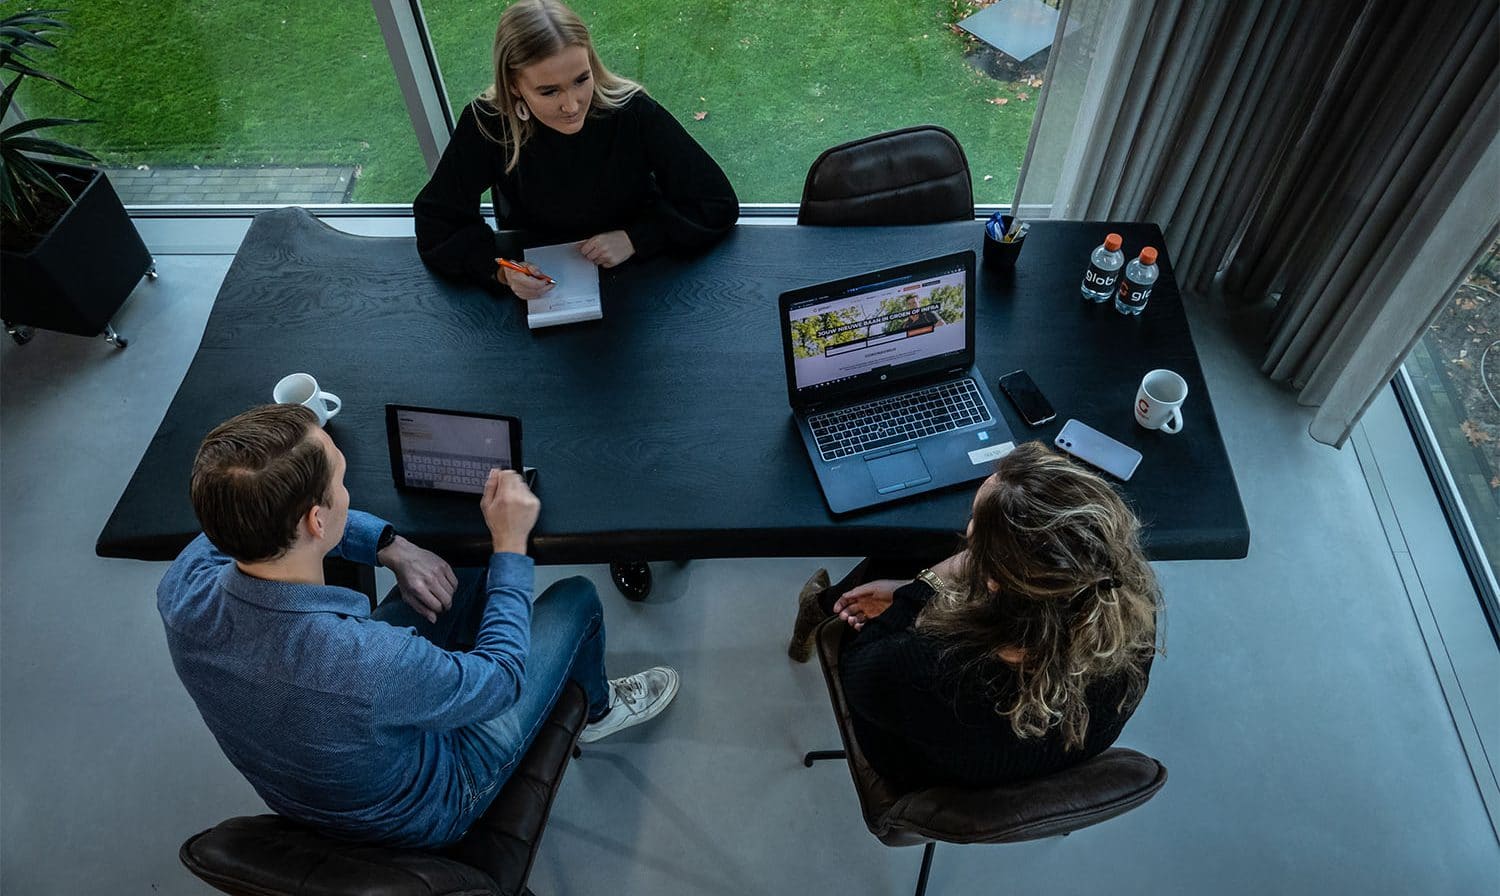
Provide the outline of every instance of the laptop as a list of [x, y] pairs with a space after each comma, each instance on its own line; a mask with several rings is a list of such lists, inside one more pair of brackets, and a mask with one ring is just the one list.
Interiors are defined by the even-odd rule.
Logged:
[[392, 471], [396, 486], [404, 490], [455, 492], [474, 495], [482, 494], [491, 468], [522, 470], [528, 486], [535, 488], [535, 469], [521, 467], [521, 424], [518, 418], [502, 415], [386, 404], [386, 421]]
[[988, 477], [996, 460], [1014, 448], [1013, 437], [974, 363], [975, 254], [965, 251], [782, 293], [779, 302], [784, 357], [791, 408], [830, 510], [841, 514]]

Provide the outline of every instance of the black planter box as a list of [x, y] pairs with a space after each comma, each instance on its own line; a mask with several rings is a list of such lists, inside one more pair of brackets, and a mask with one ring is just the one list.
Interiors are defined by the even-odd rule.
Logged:
[[[7, 324], [30, 326], [82, 336], [98, 336], [151, 265], [151, 256], [103, 171], [44, 162], [54, 174], [70, 174], [86, 181], [75, 197], [75, 202], [39, 244], [24, 252], [0, 251], [0, 316]], [[64, 184], [72, 192], [71, 181]]]

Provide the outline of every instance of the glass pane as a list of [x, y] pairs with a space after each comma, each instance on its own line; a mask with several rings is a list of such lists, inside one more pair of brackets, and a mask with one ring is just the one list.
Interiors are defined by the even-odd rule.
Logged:
[[98, 118], [97, 124], [55, 128], [50, 134], [100, 155], [114, 185], [127, 204], [303, 204], [333, 202], [409, 202], [426, 179], [426, 170], [369, 0], [184, 3], [149, 0], [131, 3], [94, 0], [62, 14], [72, 29], [55, 36], [58, 51], [39, 57], [44, 68], [70, 81], [96, 102], [86, 102], [43, 83], [28, 81], [19, 97], [26, 115]]
[[1445, 461], [1492, 570], [1500, 578], [1500, 296], [1500, 241], [1489, 249], [1407, 359], [1406, 367]]
[[[619, 74], [640, 81], [723, 166], [743, 203], [799, 203], [808, 167], [824, 149], [859, 137], [914, 124], [936, 123], [954, 132], [968, 156], [977, 203], [1010, 203], [1029, 134], [1046, 62], [1045, 50], [1020, 64], [956, 28], [954, 23], [991, 3], [984, 0], [782, 0], [757, 4], [722, 0], [578, 0], [570, 5], [588, 23], [603, 63]], [[423, 0], [424, 13], [452, 104], [458, 110], [491, 82], [490, 57], [499, 6], [447, 0]], [[1041, 7], [1041, 0], [1006, 0]]]

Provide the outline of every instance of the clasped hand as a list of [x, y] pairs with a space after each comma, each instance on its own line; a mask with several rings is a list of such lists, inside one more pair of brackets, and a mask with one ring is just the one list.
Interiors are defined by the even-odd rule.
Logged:
[[839, 598], [833, 606], [833, 612], [856, 630], [862, 629], [867, 622], [883, 613], [892, 604], [894, 591], [906, 583], [900, 581], [887, 579], [868, 582], [851, 589]]

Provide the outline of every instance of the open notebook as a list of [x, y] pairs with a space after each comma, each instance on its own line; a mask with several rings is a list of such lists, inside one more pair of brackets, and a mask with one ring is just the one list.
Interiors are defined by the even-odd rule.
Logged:
[[579, 242], [525, 249], [525, 260], [556, 280], [556, 284], [544, 297], [528, 302], [528, 326], [533, 329], [602, 318], [599, 269], [578, 252]]

